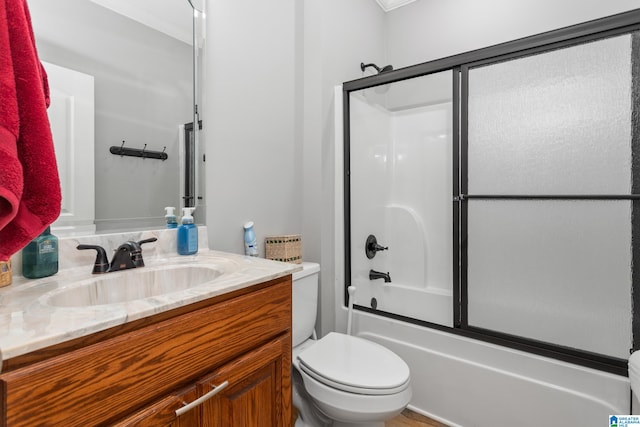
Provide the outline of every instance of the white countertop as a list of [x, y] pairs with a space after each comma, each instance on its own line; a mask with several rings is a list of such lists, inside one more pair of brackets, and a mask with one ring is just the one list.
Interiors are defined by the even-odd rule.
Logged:
[[[98, 275], [91, 275], [92, 264], [61, 269], [56, 275], [42, 279], [32, 280], [14, 276], [13, 284], [0, 290], [0, 362], [33, 351], [139, 319], [287, 275], [300, 270], [302, 266], [200, 248], [198, 254], [187, 256], [157, 253], [145, 259], [145, 267]], [[81, 281], [98, 277], [114, 277], [143, 269], [156, 269], [170, 265], [185, 265], [183, 264], [215, 268], [223, 273], [219, 277], [197, 286], [148, 298], [125, 302], [79, 307], [56, 307], [48, 304], [48, 298]], [[78, 237], [74, 242], [84, 240]]]

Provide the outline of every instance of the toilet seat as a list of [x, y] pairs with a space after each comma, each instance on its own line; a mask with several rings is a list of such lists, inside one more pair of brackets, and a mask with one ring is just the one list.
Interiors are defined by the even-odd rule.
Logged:
[[407, 364], [393, 352], [378, 344], [361, 338], [339, 333], [331, 332], [298, 355], [299, 366], [301, 370], [316, 380], [330, 387], [346, 392], [367, 395], [387, 395], [399, 393], [409, 387], [410, 379], [410, 373]]
[[384, 420], [390, 419], [400, 413], [409, 403], [412, 397], [412, 387], [408, 386], [399, 393], [391, 394], [368, 395], [349, 392], [340, 390], [324, 384], [300, 370], [305, 389], [313, 401], [313, 405], [319, 409], [321, 413], [336, 421], [347, 423], [363, 423], [368, 426], [377, 425], [382, 425]]

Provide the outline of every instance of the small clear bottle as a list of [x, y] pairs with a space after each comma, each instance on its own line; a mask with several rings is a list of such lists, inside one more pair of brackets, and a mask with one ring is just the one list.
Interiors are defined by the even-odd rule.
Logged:
[[58, 238], [51, 234], [49, 225], [40, 235], [29, 243], [22, 251], [22, 273], [24, 277], [34, 279], [46, 277], [56, 274], [58, 271]]

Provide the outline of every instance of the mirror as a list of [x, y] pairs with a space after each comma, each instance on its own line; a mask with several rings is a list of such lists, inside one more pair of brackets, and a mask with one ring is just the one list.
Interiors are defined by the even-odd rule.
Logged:
[[[95, 232], [163, 227], [165, 206], [183, 207], [182, 195], [181, 158], [184, 154], [185, 125], [194, 122], [195, 78], [194, 66], [197, 62], [193, 46], [195, 22], [193, 5], [187, 0], [28, 0], [38, 53], [47, 70], [52, 94], [50, 112], [63, 190], [63, 209], [58, 225], [70, 229], [80, 226], [90, 229], [95, 221]], [[87, 101], [72, 88], [61, 87], [54, 67], [77, 73], [76, 82], [82, 76], [93, 79], [94, 127], [81, 138], [75, 128], [77, 121], [89, 125], [90, 120], [77, 117], [78, 111]], [[79, 212], [79, 206], [95, 195], [95, 220], [85, 218]], [[82, 147], [93, 147], [93, 160], [78, 151]], [[94, 178], [94, 190], [78, 193], [79, 188], [87, 186]], [[144, 156], [151, 152], [166, 154], [166, 160]], [[136, 150], [140, 157], [123, 155], [125, 148]], [[52, 115], [67, 117], [54, 128]], [[57, 133], [70, 138], [61, 148]], [[81, 166], [94, 164], [93, 173], [80, 170]], [[112, 147], [123, 147], [114, 155]]]

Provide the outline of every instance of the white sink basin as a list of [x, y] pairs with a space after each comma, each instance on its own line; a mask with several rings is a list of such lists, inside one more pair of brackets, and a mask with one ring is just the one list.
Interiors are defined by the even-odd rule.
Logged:
[[48, 295], [45, 300], [46, 305], [58, 307], [81, 307], [122, 303], [163, 295], [184, 290], [204, 284], [213, 280], [220, 276], [224, 272], [212, 267], [186, 265], [155, 268], [145, 267], [100, 275], [65, 287]]

